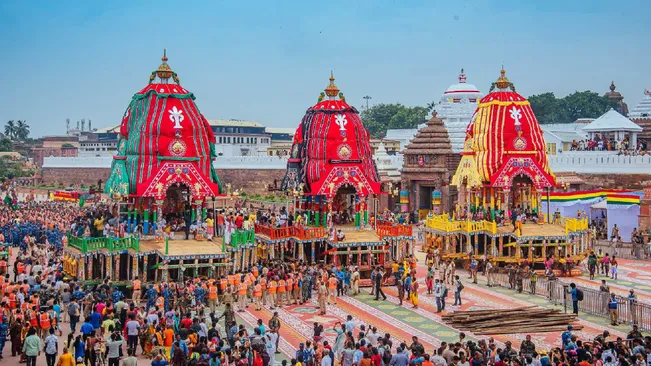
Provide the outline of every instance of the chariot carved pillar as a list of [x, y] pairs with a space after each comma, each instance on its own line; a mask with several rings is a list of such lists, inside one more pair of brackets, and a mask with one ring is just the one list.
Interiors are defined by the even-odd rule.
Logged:
[[[99, 259], [99, 254], [95, 253], [91, 253], [87, 258], [86, 263], [87, 263], [86, 268], [81, 269], [85, 271], [84, 275], [86, 280], [92, 280], [93, 278], [93, 262], [95, 258]], [[101, 266], [101, 261], [100, 264]]]
[[133, 202], [128, 204], [127, 217], [127, 232], [132, 233], [133, 233], [133, 228], [134, 228], [133, 224], [135, 215]]
[[194, 213], [197, 223], [197, 227], [201, 227], [202, 219], [202, 214], [203, 200], [199, 199], [197, 200], [195, 200], [195, 213]]
[[[86, 280], [85, 272], [86, 268], [85, 263], [85, 258], [86, 257], [82, 256], [77, 259], [77, 275], [78, 279], [82, 281]], [[88, 261], [90, 265], [88, 267], [92, 269], [92, 260], [90, 255]]]
[[505, 189], [503, 190], [504, 196], [504, 201], [503, 208], [505, 221], [509, 222], [508, 221], [510, 217], [509, 206], [509, 199], [510, 191], [509, 189]]
[[362, 228], [366, 226], [368, 223], [368, 197], [365, 196], [360, 198], [360, 210], [363, 216], [363, 221], [359, 224], [363, 227]]
[[139, 263], [138, 256], [134, 254], [132, 258], [132, 267], [130, 279], [135, 279], [135, 277], [139, 277], [139, 267], [138, 269]]
[[309, 226], [311, 222], [312, 218], [312, 206], [311, 204], [312, 200], [312, 196], [306, 196], [305, 199], [306, 199], [307, 213], [307, 217], [306, 226]]
[[356, 194], [355, 197], [355, 203], [353, 207], [354, 207], [355, 215], [355, 226], [359, 228], [360, 226], [360, 209], [359, 211], [360, 205], [360, 196]]
[[314, 206], [315, 222], [315, 226], [319, 226], [321, 218], [321, 196], [316, 195], [318, 196], [314, 196], [314, 203], [313, 208]]
[[111, 277], [112, 271], [112, 257], [110, 254], [106, 254], [108, 255], [105, 255], [105, 277]]
[[169, 270], [168, 266], [165, 266], [165, 270], [164, 268], [162, 275], [163, 279], [163, 282], [165, 282], [169, 281]]
[[148, 255], [144, 255], [143, 258], [142, 278], [143, 283], [148, 281]]
[[150, 224], [149, 220], [150, 212], [150, 207], [151, 203], [150, 198], [146, 198], [143, 203], [143, 212], [144, 210], [143, 217], [143, 231], [144, 235], [149, 235], [150, 233]]
[[118, 253], [113, 253], [113, 257], [114, 261], [112, 279], [115, 281], [119, 280], [120, 266], [120, 254]]
[[162, 236], [163, 231], [164, 233], [164, 229], [162, 226], [163, 215], [162, 211], [164, 202], [164, 200], [158, 200], [158, 198], [155, 202], [155, 206], [154, 219], [156, 227], [156, 232], [157, 236]]

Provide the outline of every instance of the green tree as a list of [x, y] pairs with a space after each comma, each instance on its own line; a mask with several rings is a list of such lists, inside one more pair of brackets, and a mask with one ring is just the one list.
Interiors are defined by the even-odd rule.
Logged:
[[28, 139], [30, 132], [30, 127], [25, 120], [18, 120], [16, 126], [16, 130], [15, 134], [16, 138], [22, 141]]
[[549, 92], [531, 96], [528, 99], [539, 123], [543, 124], [556, 123], [571, 123], [580, 118], [596, 118], [600, 116], [611, 108], [616, 106], [611, 101], [595, 92], [587, 91], [583, 91], [570, 94], [563, 98], [556, 98], [553, 92]]
[[570, 122], [572, 122], [580, 118], [597, 118], [610, 109], [616, 107], [616, 103], [613, 103], [606, 97], [590, 91], [584, 91], [582, 92], [575, 92], [563, 98], [561, 106], [567, 114]]
[[560, 100], [556, 98], [553, 92], [548, 92], [529, 97], [529, 101], [536, 117], [539, 123], [544, 124], [565, 121], [565, 118], [560, 116], [561, 112], [562, 112], [559, 107], [560, 103]]
[[7, 137], [11, 139], [15, 138], [17, 129], [16, 122], [15, 124], [14, 120], [10, 120], [6, 123], [5, 127], [4, 132]]
[[2, 138], [0, 141], [0, 152], [6, 152], [13, 151], [13, 146], [12, 141], [8, 138]]
[[417, 128], [418, 125], [425, 122], [428, 113], [427, 108], [419, 106], [409, 107], [399, 104], [378, 104], [361, 112], [361, 117], [364, 124], [372, 138], [383, 138], [386, 134], [387, 129], [400, 129]]

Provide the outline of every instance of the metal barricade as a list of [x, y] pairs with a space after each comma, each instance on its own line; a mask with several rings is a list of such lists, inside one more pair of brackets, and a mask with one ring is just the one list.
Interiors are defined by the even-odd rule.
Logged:
[[[565, 282], [554, 279], [540, 278], [533, 285], [529, 278], [523, 278], [523, 293], [527, 293], [547, 298], [552, 304], [564, 306], [566, 311], [572, 312], [572, 300], [569, 292], [570, 286]], [[616, 295], [617, 305], [618, 323], [632, 325], [636, 323], [641, 331], [651, 331], [651, 305], [637, 301], [631, 301], [626, 297]], [[588, 288], [577, 286], [583, 293], [583, 300], [578, 302], [578, 311], [606, 318], [610, 317], [609, 305], [610, 293]], [[491, 276], [491, 284], [494, 286], [516, 289], [516, 282], [514, 279], [511, 287], [508, 273], [493, 273]]]

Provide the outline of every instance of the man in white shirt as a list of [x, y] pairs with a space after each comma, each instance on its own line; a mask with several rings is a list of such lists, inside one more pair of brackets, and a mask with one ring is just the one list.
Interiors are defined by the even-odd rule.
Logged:
[[206, 337], [207, 339], [208, 333], [208, 328], [207, 326], [204, 318], [202, 318], [200, 324], [201, 330], [197, 332], [197, 335], [200, 337]]
[[369, 342], [368, 342], [371, 346], [376, 347], [378, 342], [379, 336], [379, 334], [377, 334], [377, 328], [375, 327], [371, 327], [370, 330], [369, 334], [366, 335], [366, 338], [367, 336]]
[[345, 235], [340, 228], [337, 233], [337, 241], [341, 241], [345, 239]]
[[140, 322], [136, 321], [134, 316], [131, 314], [130, 319], [126, 324], [127, 332], [127, 344], [128, 350], [135, 352], [138, 342], [138, 331], [140, 327]]
[[58, 339], [54, 332], [54, 328], [50, 328], [49, 334], [45, 340], [44, 345], [47, 364], [55, 364], [56, 357], [58, 352]]
[[346, 333], [353, 332], [355, 327], [355, 323], [351, 315], [347, 315], [347, 320], [345, 323], [345, 325]]
[[[267, 339], [266, 346], [267, 350], [267, 354], [268, 354], [270, 359], [269, 362], [269, 366], [273, 366], [275, 364], [276, 342], [278, 338], [278, 335], [274, 329], [271, 329], [266, 332], [265, 336]], [[327, 365], [330, 366], [330, 364]]]
[[431, 358], [431, 362], [436, 366], [447, 366], [447, 362], [445, 358], [443, 357], [442, 356], [442, 348], [438, 348], [436, 352], [438, 354]]
[[440, 279], [435, 279], [434, 294], [436, 300], [437, 312], [441, 312], [444, 308], [443, 302], [443, 287], [439, 280]]
[[332, 362], [331, 358], [329, 354], [329, 350], [325, 349], [323, 351], [323, 357], [321, 362], [321, 366], [331, 366]]

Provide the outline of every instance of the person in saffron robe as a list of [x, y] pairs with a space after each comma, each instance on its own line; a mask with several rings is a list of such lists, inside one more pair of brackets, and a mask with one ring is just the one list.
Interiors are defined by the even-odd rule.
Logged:
[[417, 309], [418, 307], [418, 287], [419, 285], [416, 279], [415, 275], [412, 275], [412, 279], [410, 295], [410, 300], [413, 305], [413, 308]]

